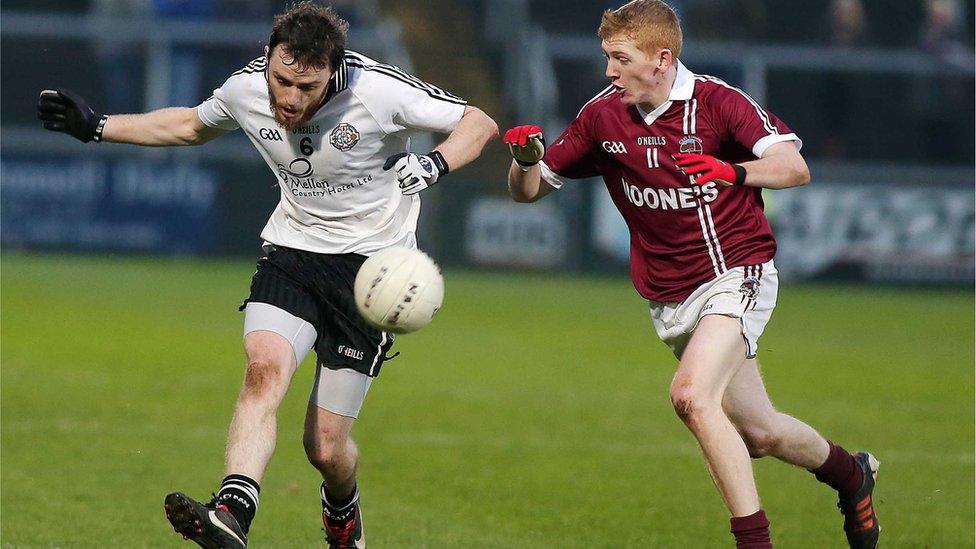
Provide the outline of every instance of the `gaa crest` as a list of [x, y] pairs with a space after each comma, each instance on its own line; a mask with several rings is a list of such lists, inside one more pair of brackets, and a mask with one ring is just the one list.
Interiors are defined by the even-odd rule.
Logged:
[[332, 131], [330, 135], [330, 142], [337, 150], [345, 152], [351, 150], [359, 141], [361, 136], [358, 130], [349, 123], [339, 123]]
[[743, 295], [745, 299], [756, 299], [759, 293], [760, 282], [758, 278], [750, 276], [743, 280], [738, 291]]
[[686, 136], [679, 141], [679, 153], [686, 153], [703, 154], [703, 145], [701, 139], [695, 136]]

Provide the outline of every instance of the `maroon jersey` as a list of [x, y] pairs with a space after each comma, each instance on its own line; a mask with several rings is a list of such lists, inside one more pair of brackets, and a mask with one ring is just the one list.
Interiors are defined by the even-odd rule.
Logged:
[[800, 140], [786, 125], [743, 92], [714, 77], [694, 74], [679, 63], [677, 76], [668, 100], [653, 112], [644, 113], [638, 107], [624, 105], [612, 86], [586, 104], [568, 128], [548, 148], [542, 164], [543, 177], [557, 188], [561, 183], [560, 177], [573, 178], [602, 176], [612, 199], [628, 225], [631, 238], [631, 275], [637, 291], [648, 300], [673, 302], [685, 300], [698, 286], [737, 266], [761, 264], [773, 258], [777, 246], [770, 226], [764, 214], [760, 188], [730, 187], [711, 182], [701, 185], [677, 169], [671, 155], [688, 152], [712, 155], [728, 162], [742, 162], [757, 159], [773, 143]]

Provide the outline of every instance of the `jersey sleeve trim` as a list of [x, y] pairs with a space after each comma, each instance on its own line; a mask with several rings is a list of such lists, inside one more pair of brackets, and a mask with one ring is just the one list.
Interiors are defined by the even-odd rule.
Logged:
[[769, 147], [777, 143], [791, 141], [796, 142], [798, 150], [802, 148], [802, 140], [794, 133], [782, 134], [769, 135], [760, 139], [753, 147], [752, 150], [753, 154], [758, 158], [762, 158], [763, 155]]
[[467, 105], [467, 101], [440, 88], [424, 81], [412, 75], [393, 65], [376, 62], [353, 52], [347, 51], [345, 59], [346, 64], [363, 70], [377, 73], [399, 81], [407, 85], [422, 91], [434, 99], [461, 105]]
[[706, 75], [696, 75], [696, 79], [701, 81], [708, 82], [721, 86], [738, 93], [744, 97], [754, 108], [766, 131], [770, 134], [777, 134], [780, 132], [772, 122], [767, 112], [749, 95], [740, 89], [730, 85], [718, 78]]
[[544, 161], [540, 161], [538, 165], [540, 166], [542, 180], [551, 186], [556, 189], [560, 189], [563, 185], [565, 181], [564, 179], [549, 168]]
[[196, 113], [201, 122], [208, 127], [231, 131], [236, 129], [240, 126], [233, 117], [219, 101], [213, 96], [212, 96], [195, 108]]

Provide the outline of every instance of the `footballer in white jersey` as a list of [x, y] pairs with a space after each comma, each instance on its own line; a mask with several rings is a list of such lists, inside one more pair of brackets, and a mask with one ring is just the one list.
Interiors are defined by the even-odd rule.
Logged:
[[420, 207], [420, 194], [405, 195], [401, 192], [395, 172], [382, 170], [387, 157], [405, 151], [410, 135], [418, 131], [453, 132], [465, 111], [465, 101], [394, 67], [347, 50], [339, 68], [332, 75], [326, 100], [311, 119], [291, 132], [279, 127], [268, 107], [267, 58], [258, 58], [234, 74], [197, 109], [200, 118], [207, 126], [228, 130], [242, 128], [278, 179], [282, 197], [261, 235], [267, 242], [317, 253], [371, 253], [390, 246], [416, 247], [415, 233]]
[[[204, 504], [178, 491], [165, 496], [165, 514], [176, 531], [202, 547], [244, 548], [259, 503], [260, 483], [275, 446], [277, 410], [299, 365], [310, 350], [316, 349], [316, 374], [306, 413], [304, 445], [309, 462], [321, 473], [322, 516], [328, 546], [337, 549], [366, 547], [356, 472], [359, 453], [349, 434], [373, 379], [378, 375], [393, 342], [392, 335], [373, 328], [358, 315], [352, 295], [356, 273], [369, 254], [390, 246], [415, 247], [421, 192], [479, 156], [485, 145], [499, 133], [493, 119], [463, 100], [394, 67], [345, 49], [348, 25], [332, 9], [301, 0], [276, 17], [265, 54], [234, 74], [197, 108], [175, 107], [138, 115], [97, 114], [79, 95], [64, 89], [41, 91], [37, 112], [46, 129], [68, 134], [84, 142], [103, 141], [151, 146], [199, 145], [240, 127], [276, 176], [281, 199], [261, 234], [266, 255], [260, 259], [244, 306], [244, 346], [248, 368], [228, 434], [225, 468], [226, 475], [212, 501]], [[450, 135], [428, 153], [407, 152], [410, 134], [431, 131]]]

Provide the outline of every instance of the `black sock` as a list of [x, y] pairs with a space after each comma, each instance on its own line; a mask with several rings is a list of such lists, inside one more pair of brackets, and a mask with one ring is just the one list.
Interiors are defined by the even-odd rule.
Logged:
[[335, 497], [329, 490], [324, 481], [321, 485], [320, 493], [323, 505], [325, 507], [331, 508], [333, 510], [340, 511], [352, 504], [358, 497], [358, 486], [354, 485], [352, 489], [347, 496], [340, 498]]
[[259, 501], [260, 486], [257, 482], [244, 475], [233, 474], [226, 476], [216, 497], [216, 504], [226, 506], [229, 512], [234, 516], [238, 523], [246, 534], [255, 515]]

